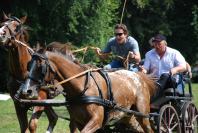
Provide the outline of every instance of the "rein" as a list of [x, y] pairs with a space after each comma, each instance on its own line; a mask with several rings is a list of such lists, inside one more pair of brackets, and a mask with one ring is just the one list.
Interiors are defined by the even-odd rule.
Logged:
[[[86, 46], [86, 47], [72, 51], [72, 53], [75, 53], [83, 51], [83, 56], [81, 60], [81, 62], [84, 60], [85, 54], [88, 50], [89, 49], [94, 50], [98, 49], [98, 47], [88, 46]], [[120, 59], [122, 60], [126, 60], [123, 62], [126, 67], [125, 67], [128, 71], [129, 57], [130, 54], [128, 52], [127, 58], [121, 57], [123, 56], [115, 55], [115, 56]]]
[[92, 49], [93, 50], [98, 48], [96, 47], [88, 46], [86, 47], [72, 51], [72, 53], [75, 53], [83, 51], [83, 56], [81, 60], [82, 63], [83, 61], [85, 56], [85, 52], [86, 53], [88, 49]]
[[73, 79], [81, 76], [89, 72], [92, 72], [97, 71], [102, 69], [103, 68], [99, 68], [95, 69], [89, 69], [84, 71], [69, 78], [57, 83], [58, 84], [53, 85], [49, 85], [51, 84], [44, 86], [42, 86], [41, 89], [47, 90], [45, 89], [52, 88], [57, 87], [57, 86], [67, 82]]
[[12, 42], [12, 40], [27, 48], [30, 52], [32, 55], [34, 52], [34, 50], [25, 43], [22, 42], [18, 40], [17, 39], [10, 36], [6, 37], [11, 40]]
[[[26, 44], [20, 41], [15, 38], [14, 41], [22, 45], [23, 46], [25, 46], [30, 52], [32, 55], [34, 52], [34, 50]], [[11, 39], [10, 37], [9, 39]]]

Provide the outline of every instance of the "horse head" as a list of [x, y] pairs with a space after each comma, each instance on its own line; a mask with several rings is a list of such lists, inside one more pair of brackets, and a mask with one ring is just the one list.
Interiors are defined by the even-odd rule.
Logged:
[[11, 39], [15, 39], [20, 40], [24, 42], [27, 42], [29, 38], [27, 31], [25, 29], [27, 28], [22, 24], [24, 24], [27, 18], [27, 16], [25, 16], [19, 19], [18, 18], [13, 16], [9, 17], [7, 17], [4, 13], [4, 20], [1, 24], [0, 33], [0, 44], [5, 45], [9, 45], [14, 44], [9, 42], [13, 40]]
[[55, 73], [54, 68], [53, 68], [45, 55], [38, 52], [34, 53], [31, 60], [28, 65], [28, 68], [29, 72], [28, 77], [25, 83], [21, 87], [23, 97], [24, 96], [29, 99], [32, 99], [37, 98], [39, 90], [40, 88], [41, 90], [41, 86], [49, 84], [53, 84], [54, 80]]

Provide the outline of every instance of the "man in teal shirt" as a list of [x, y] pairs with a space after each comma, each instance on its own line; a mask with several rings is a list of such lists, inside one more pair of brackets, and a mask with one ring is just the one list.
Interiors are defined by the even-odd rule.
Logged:
[[[128, 37], [128, 32], [127, 27], [123, 24], [117, 24], [115, 27], [114, 31], [115, 37], [111, 38], [107, 44], [106, 48], [102, 51], [98, 48], [96, 50], [97, 55], [103, 59], [105, 59], [110, 55], [108, 54], [112, 53], [115, 55], [126, 59], [128, 55], [129, 59], [129, 61], [134, 61], [135, 63], [139, 63], [141, 59], [138, 43], [133, 37], [129, 36]], [[123, 60], [119, 58], [115, 58], [117, 59], [112, 59], [114, 60], [103, 68], [107, 69], [116, 68], [120, 68], [124, 67], [123, 62]]]

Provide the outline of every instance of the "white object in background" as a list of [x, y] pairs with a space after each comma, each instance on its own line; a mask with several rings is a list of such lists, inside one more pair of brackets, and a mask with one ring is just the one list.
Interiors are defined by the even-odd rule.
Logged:
[[7, 100], [11, 98], [9, 95], [4, 94], [0, 94], [0, 100]]

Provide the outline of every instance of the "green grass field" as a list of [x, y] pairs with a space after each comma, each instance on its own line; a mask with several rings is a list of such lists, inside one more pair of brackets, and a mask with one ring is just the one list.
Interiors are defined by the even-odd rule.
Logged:
[[[20, 131], [17, 119], [15, 112], [13, 103], [11, 99], [10, 100], [4, 101], [0, 101], [0, 120], [2, 121], [0, 124], [0, 133], [19, 133]], [[59, 118], [58, 122], [54, 130], [54, 133], [65, 133], [69, 132], [69, 125], [68, 127], [69, 122], [67, 120], [60, 118]], [[37, 133], [43, 133], [46, 131], [48, 123], [47, 117], [46, 116], [44, 112], [39, 120], [38, 129], [37, 128]], [[65, 108], [66, 107], [54, 107], [58, 115], [64, 117], [69, 118], [68, 114]], [[197, 107], [198, 107], [198, 84], [193, 84], [192, 86], [193, 90], [193, 94], [194, 98], [193, 100]], [[32, 112], [33, 111], [28, 111], [28, 115], [30, 116]]]
[[[2, 120], [2, 122], [0, 122], [0, 133], [18, 133], [20, 132], [20, 128], [18, 122], [14, 107], [13, 102], [10, 98], [9, 100], [5, 101], [0, 101], [0, 120]], [[55, 108], [57, 114], [61, 117], [63, 117], [64, 118], [59, 118], [55, 128], [54, 131], [54, 133], [65, 133], [69, 132], [69, 128], [68, 124], [69, 124], [68, 120], [63, 119], [65, 118], [69, 118], [68, 111], [67, 113], [66, 107], [60, 106], [62, 107], [54, 107], [54, 110]], [[48, 125], [48, 120], [44, 112], [39, 120], [38, 124], [37, 133], [45, 133]], [[32, 112], [30, 109], [28, 112], [29, 119]], [[59, 98], [60, 100], [60, 97]]]

